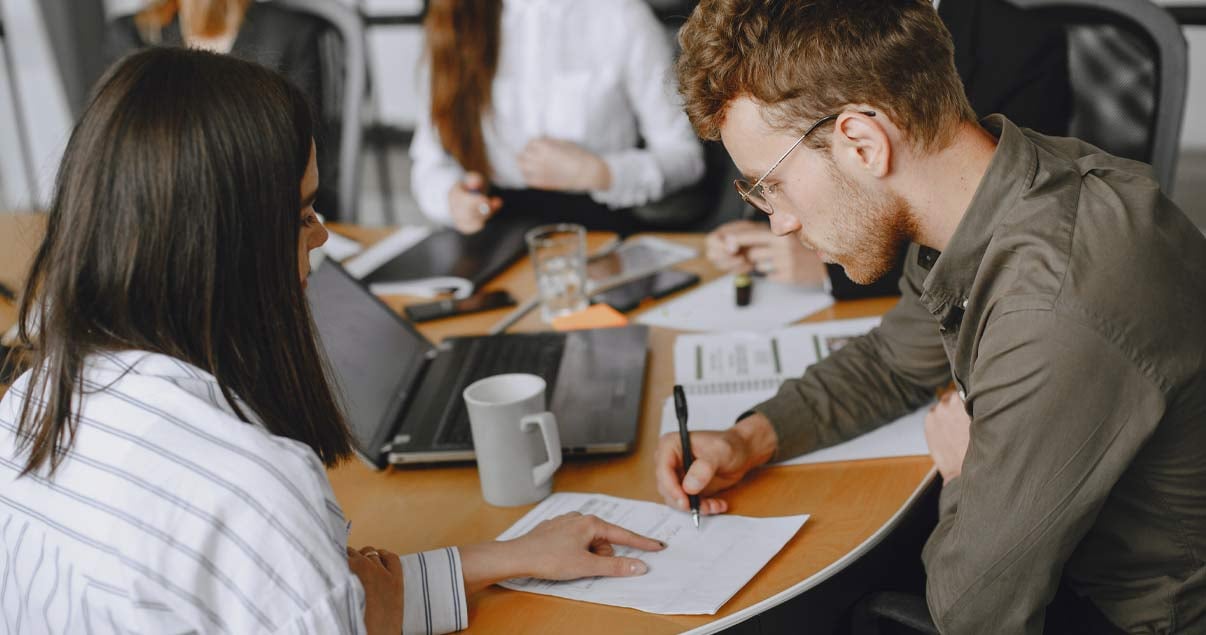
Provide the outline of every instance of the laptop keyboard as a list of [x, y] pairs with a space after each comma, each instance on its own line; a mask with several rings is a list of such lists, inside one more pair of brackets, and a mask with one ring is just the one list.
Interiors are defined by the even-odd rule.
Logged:
[[549, 385], [545, 399], [551, 399], [550, 392], [558, 372], [565, 343], [565, 335], [557, 333], [512, 335], [504, 338], [481, 338], [467, 341], [468, 349], [463, 358], [463, 370], [459, 377], [456, 391], [451, 394], [451, 408], [445, 417], [441, 428], [436, 435], [434, 445], [438, 447], [463, 447], [472, 443], [468, 414], [462, 395], [463, 389], [479, 379], [503, 373], [520, 372], [535, 374], [545, 379]]

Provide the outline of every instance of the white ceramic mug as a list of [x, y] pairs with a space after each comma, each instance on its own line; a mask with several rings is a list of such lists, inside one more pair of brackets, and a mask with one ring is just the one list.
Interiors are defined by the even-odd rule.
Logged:
[[[463, 393], [469, 416], [474, 447], [483, 496], [487, 503], [498, 506], [513, 506], [535, 503], [551, 493], [553, 475], [562, 463], [560, 436], [555, 417], [546, 408], [545, 396], [546, 382], [538, 376], [529, 374], [502, 374], [482, 379], [468, 386]], [[538, 432], [543, 441], [544, 457], [540, 451], [540, 445], [530, 438], [532, 432]]]

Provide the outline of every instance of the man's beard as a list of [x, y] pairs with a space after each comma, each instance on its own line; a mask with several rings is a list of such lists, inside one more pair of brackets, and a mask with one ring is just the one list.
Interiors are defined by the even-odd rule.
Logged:
[[842, 266], [848, 278], [858, 284], [866, 285], [875, 282], [890, 272], [900, 259], [902, 253], [917, 234], [917, 222], [910, 206], [902, 197], [894, 193], [872, 194], [844, 175], [831, 162], [829, 169], [840, 202], [835, 207], [834, 234], [836, 238], [833, 248], [841, 252], [826, 255]]

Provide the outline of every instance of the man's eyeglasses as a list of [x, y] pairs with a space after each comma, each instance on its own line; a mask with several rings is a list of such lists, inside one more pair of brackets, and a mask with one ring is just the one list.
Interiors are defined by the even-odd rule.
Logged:
[[[779, 158], [752, 186], [747, 180], [739, 179], [734, 181], [735, 188], [743, 200], [768, 215], [773, 215], [774, 211], [770, 200], [775, 197], [776, 191], [773, 186], [763, 185], [765, 180], [807, 136], [823, 124], [838, 118], [841, 113], [835, 113], [821, 118], [812, 124]], [[874, 117], [876, 112], [870, 111], [857, 111], [864, 115]]]

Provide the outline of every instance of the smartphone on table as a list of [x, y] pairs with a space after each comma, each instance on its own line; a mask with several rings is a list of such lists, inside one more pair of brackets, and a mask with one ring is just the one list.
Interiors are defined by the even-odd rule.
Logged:
[[486, 292], [480, 292], [462, 299], [447, 299], [438, 301], [407, 306], [404, 310], [408, 318], [414, 322], [422, 322], [516, 305], [514, 298], [505, 290]]
[[596, 303], [606, 303], [618, 311], [625, 312], [633, 310], [646, 298], [657, 299], [698, 283], [700, 279], [697, 274], [668, 269], [629, 282], [604, 292], [595, 295], [590, 299]]

